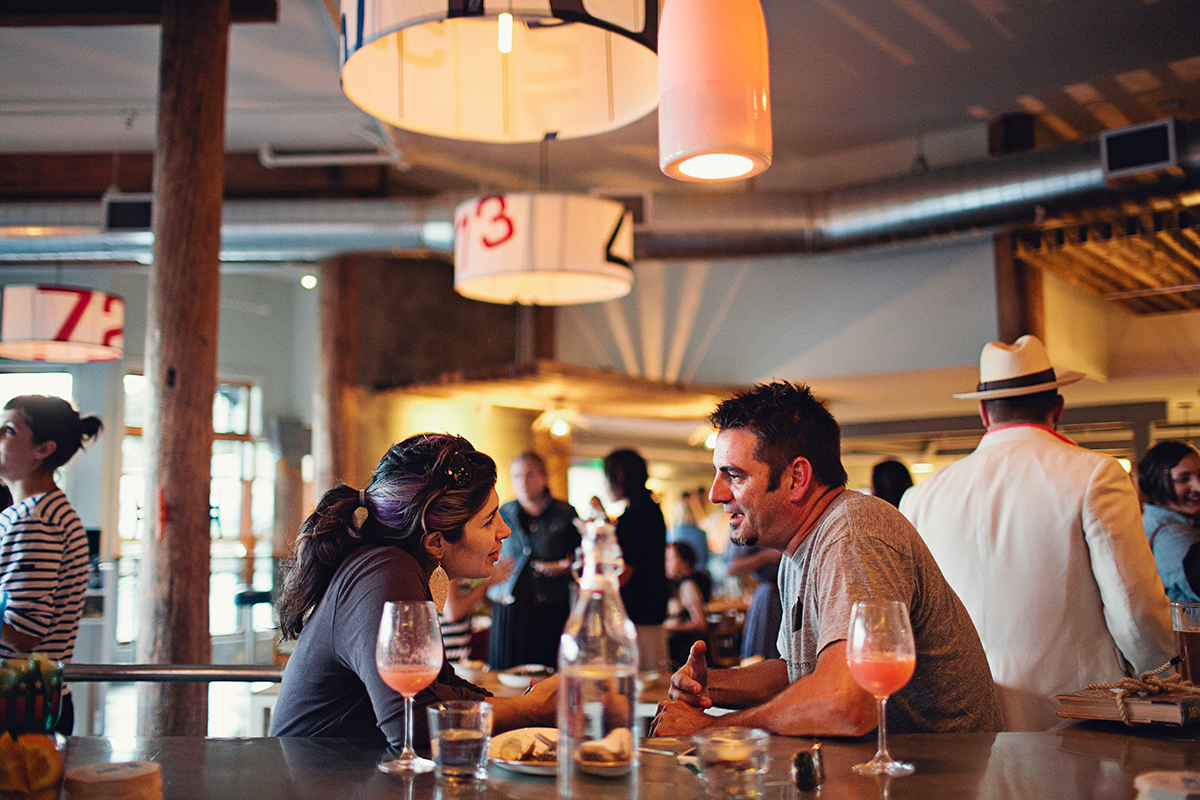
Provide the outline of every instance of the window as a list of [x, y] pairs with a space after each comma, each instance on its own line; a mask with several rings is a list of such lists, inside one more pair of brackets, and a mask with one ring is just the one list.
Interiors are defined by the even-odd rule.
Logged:
[[[262, 440], [261, 390], [249, 383], [228, 382], [219, 384], [213, 402], [214, 439], [211, 462], [210, 513], [211, 559], [210, 596], [210, 631], [214, 636], [238, 633], [239, 625], [233, 598], [239, 587], [248, 585], [263, 591], [272, 588], [272, 528], [274, 513], [275, 457], [268, 443]], [[120, 565], [117, 631], [118, 642], [130, 642], [136, 637], [136, 572], [142, 537], [152, 513], [146, 499], [148, 465], [142, 439], [149, 396], [149, 387], [143, 375], [130, 374], [124, 377], [125, 411], [125, 432], [121, 443], [122, 467], [119, 483], [118, 555]], [[254, 627], [269, 628], [273, 626], [269, 605], [255, 607]]]

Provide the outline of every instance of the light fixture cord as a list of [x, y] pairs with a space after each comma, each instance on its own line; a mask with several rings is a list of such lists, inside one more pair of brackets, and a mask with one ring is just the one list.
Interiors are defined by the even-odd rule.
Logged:
[[549, 177], [549, 157], [548, 146], [549, 142], [557, 138], [557, 132], [548, 132], [543, 137], [539, 145], [539, 192], [544, 192], [547, 188]]

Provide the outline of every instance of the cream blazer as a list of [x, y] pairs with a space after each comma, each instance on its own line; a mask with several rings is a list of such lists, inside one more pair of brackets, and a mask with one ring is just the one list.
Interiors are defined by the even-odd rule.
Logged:
[[1006, 731], [1044, 730], [1058, 723], [1056, 695], [1120, 679], [1128, 661], [1139, 673], [1165, 664], [1174, 654], [1168, 602], [1140, 521], [1140, 510], [1132, 480], [1115, 459], [1087, 450], [1043, 426], [1018, 425], [987, 433], [973, 454], [942, 469], [903, 495], [900, 508], [921, 534], [949, 582], [964, 603], [984, 645], [1004, 713]]

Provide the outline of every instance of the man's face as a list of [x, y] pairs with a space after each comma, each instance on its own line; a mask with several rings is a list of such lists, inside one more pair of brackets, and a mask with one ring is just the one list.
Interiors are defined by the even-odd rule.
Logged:
[[795, 532], [794, 507], [789, 501], [788, 488], [791, 482], [786, 472], [779, 488], [768, 493], [769, 466], [755, 457], [757, 438], [753, 432], [743, 429], [724, 429], [719, 432], [713, 455], [713, 463], [716, 473], [709, 496], [712, 502], [721, 504], [730, 517], [730, 539], [734, 544], [763, 546], [783, 550]]
[[533, 459], [523, 459], [511, 465], [510, 476], [514, 493], [521, 504], [527, 507], [535, 508], [541, 505], [544, 501], [548, 484], [548, 477]]

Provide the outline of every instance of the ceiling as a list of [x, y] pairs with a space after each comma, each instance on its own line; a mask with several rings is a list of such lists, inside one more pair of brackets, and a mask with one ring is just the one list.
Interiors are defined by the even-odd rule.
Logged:
[[[679, 184], [659, 173], [655, 113], [622, 129], [593, 137], [544, 143], [492, 145], [453, 141], [387, 128], [360, 111], [339, 91], [336, 11], [329, 0], [279, 0], [277, 22], [235, 23], [230, 37], [227, 121], [226, 197], [250, 200], [436, 198], [485, 190], [552, 190], [648, 194], [660, 208], [701, 208], [703, 221], [715, 224], [740, 207], [747, 226], [778, 197], [804, 197], [812, 208], [833, 207], [839, 198], [928, 176], [975, 174], [988, 170], [988, 122], [1024, 112], [1036, 118], [1036, 149], [1050, 153], [1095, 141], [1100, 131], [1167, 117], [1200, 120], [1200, 2], [1180, 0], [762, 0], [770, 46], [774, 163], [759, 177], [714, 188]], [[149, 192], [156, 125], [158, 32], [154, 25], [94, 25], [95, 21], [127, 20], [138, 0], [20, 0], [0, 10], [0, 204], [90, 200], [109, 190]], [[1015, 228], [1016, 256], [1143, 314], [1200, 307], [1199, 157], [1183, 183], [1143, 184], [1043, 208], [1036, 219], [1033, 203], [1003, 222]], [[878, 375], [866, 384], [827, 386], [847, 399], [879, 393]], [[956, 388], [974, 380], [966, 368], [944, 378]], [[233, 6], [262, 10], [264, 0], [234, 0]]]
[[[865, 181], [908, 171], [919, 156], [931, 167], [982, 157], [988, 119], [1023, 110], [1038, 115], [1041, 143], [1095, 138], [1099, 131], [1170, 115], [1194, 119], [1200, 111], [1200, 5], [1190, 0], [1099, 0], [1085, 4], [1038, 0], [762, 0], [769, 35], [775, 161], [765, 174], [732, 187], [735, 192], [803, 190]], [[400, 169], [388, 169], [380, 190], [418, 194], [516, 184], [536, 188], [539, 176], [539, 144], [480, 145], [385, 129], [350, 103], [338, 88], [338, 38], [330, 9], [324, 0], [279, 0], [278, 22], [235, 24], [231, 36], [226, 136], [229, 153], [256, 154], [265, 146], [279, 153], [371, 150], [386, 139], [400, 146]], [[90, 153], [128, 157], [152, 152], [155, 134], [158, 35], [153, 25], [93, 27], [0, 27], [0, 74], [6, 76], [0, 102], [0, 154]], [[576, 190], [603, 188], [671, 192], [697, 191], [664, 178], [658, 170], [654, 113], [625, 128], [598, 136], [550, 143], [547, 176], [552, 188]], [[27, 172], [23, 176], [7, 175], [0, 191], [13, 198], [13, 183], [24, 184], [26, 196], [76, 196], [70, 184]], [[136, 0], [38, 3], [38, 9], [79, 6], [84, 12], [34, 15], [32, 21], [97, 20], [99, 9], [120, 10]], [[19, 1], [0, 13], [0, 22], [31, 22]], [[130, 174], [132, 184], [149, 176]]]

